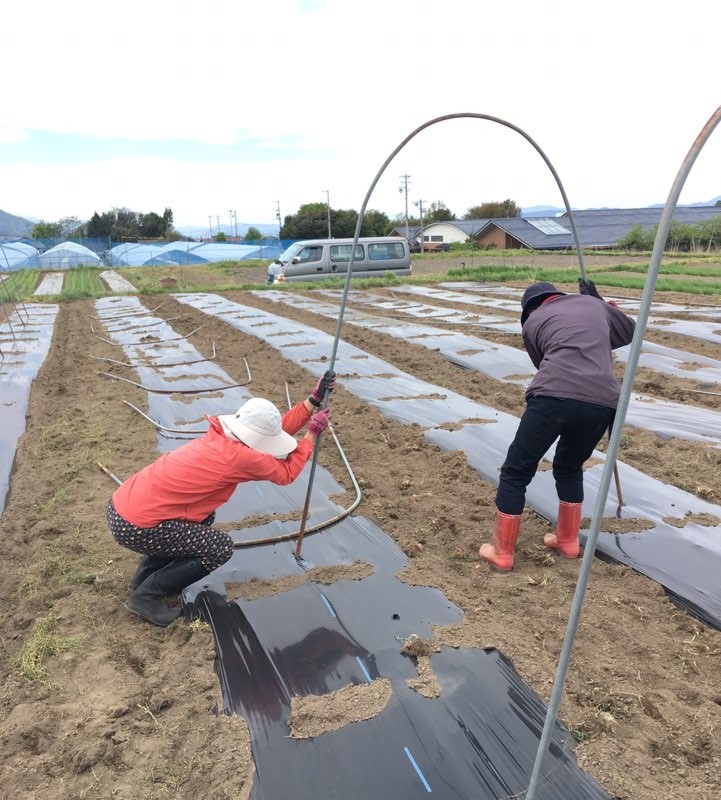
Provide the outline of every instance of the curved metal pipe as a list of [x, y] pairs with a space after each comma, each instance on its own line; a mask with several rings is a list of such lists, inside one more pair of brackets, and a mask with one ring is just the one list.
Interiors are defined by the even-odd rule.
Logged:
[[[182, 318], [179, 316], [157, 320], [153, 322], [143, 323], [135, 327], [146, 328], [162, 324]], [[132, 329], [129, 328], [117, 329], [111, 329], [104, 325], [109, 333], [114, 332], [126, 332]], [[90, 326], [91, 332], [96, 333], [91, 322]], [[122, 321], [126, 318], [120, 318], [120, 320], [112, 320], [115, 321]]]
[[106, 376], [113, 379], [126, 382], [151, 393], [166, 394], [170, 395], [177, 394], [185, 395], [209, 393], [246, 386], [250, 382], [250, 378], [246, 382], [227, 385], [221, 385], [200, 389], [167, 389], [150, 387], [124, 377], [105, 372], [98, 372], [97, 374]]
[[139, 310], [127, 312], [127, 313], [115, 315], [110, 315], [106, 317], [99, 317], [93, 314], [93, 318], [103, 322], [110, 321], [115, 321], [124, 319], [128, 317], [146, 315], [155, 311], [165, 304], [162, 303], [152, 309], [147, 309], [143, 308]]
[[216, 359], [216, 352], [215, 341], [212, 344], [212, 355], [208, 358], [203, 358], [187, 361], [183, 361], [168, 363], [161, 363], [145, 364], [126, 362], [114, 359], [95, 356], [88, 353], [90, 358], [115, 364], [121, 366], [135, 368], [159, 368], [190, 365], [210, 361]]
[[[331, 431], [335, 444], [347, 470], [357, 495], [351, 505], [332, 518], [305, 529], [305, 533], [317, 532], [334, 524], [351, 514], [360, 503], [362, 497], [360, 487], [350, 464], [334, 431]], [[237, 549], [293, 540], [301, 535], [301, 530], [295, 532], [272, 537], [250, 540], [242, 542], [234, 542], [233, 547]], [[128, 401], [123, 401], [156, 427], [162, 430], [186, 434], [190, 433], [201, 434], [205, 431], [174, 431], [161, 425]], [[98, 466], [119, 484], [123, 482], [105, 467], [101, 462], [97, 461]]]
[[589, 533], [584, 550], [583, 558], [559, 660], [537, 753], [525, 800], [534, 800], [544, 758], [549, 746], [556, 715], [561, 702], [564, 686], [598, 537], [613, 470], [616, 461], [619, 445], [650, 310], [651, 303], [668, 234], [680, 193], [687, 177], [702, 147], [721, 120], [721, 105], [713, 114], [697, 137], [684, 160], [673, 184], [659, 222], [633, 338], [631, 345], [612, 433], [610, 437]]
[[[480, 119], [498, 123], [515, 131], [525, 138], [536, 150], [549, 168], [559, 188], [571, 225], [582, 277], [586, 279], [586, 274], [580, 242], [572, 211], [565, 190], [555, 169], [539, 145], [522, 129], [505, 120], [485, 114], [470, 112], [443, 115], [432, 119], [416, 128], [394, 149], [384, 162], [370, 185], [359, 211], [343, 289], [336, 330], [329, 363], [330, 371], [334, 369], [341, 329], [355, 258], [356, 249], [367, 205], [374, 188], [387, 167], [395, 157], [415, 136], [428, 127], [450, 119], [469, 118]], [[319, 435], [314, 448], [307, 492], [298, 544], [294, 556], [299, 560], [303, 532], [308, 511], [321, 439]], [[326, 406], [328, 398], [323, 398], [322, 407]]]
[[145, 342], [116, 342], [106, 339], [95, 334], [93, 334], [94, 336], [102, 341], [115, 346], [131, 346], [135, 347], [142, 346], [152, 346], [171, 341], [178, 341], [186, 338], [192, 335], [206, 325], [202, 324], [190, 332], [181, 336], [173, 337], [168, 339]]
[[326, 528], [336, 523], [351, 514], [360, 503], [362, 497], [360, 487], [344, 452], [334, 431], [330, 429], [331, 434], [347, 470], [356, 492], [356, 496], [352, 504], [334, 517], [328, 520], [292, 533], [277, 536], [234, 543], [234, 548], [240, 548], [256, 546], [278, 542], [289, 541]]
[[134, 410], [161, 431], [179, 434], [196, 436], [197, 435], [201, 435], [207, 431], [203, 430], [191, 430], [175, 429], [164, 426], [159, 423], [133, 404], [126, 400], [121, 401]]

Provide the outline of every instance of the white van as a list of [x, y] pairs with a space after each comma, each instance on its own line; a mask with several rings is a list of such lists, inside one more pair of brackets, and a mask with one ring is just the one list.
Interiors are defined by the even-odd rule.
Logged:
[[[326, 239], [299, 241], [294, 243], [268, 267], [267, 280], [268, 284], [319, 280], [335, 275], [346, 275], [350, 258], [353, 238], [343, 239]], [[353, 267], [353, 277], [364, 278], [377, 276], [382, 277], [387, 271], [400, 276], [411, 276], [411, 265], [409, 247], [406, 239], [398, 237], [366, 237], [358, 239]]]

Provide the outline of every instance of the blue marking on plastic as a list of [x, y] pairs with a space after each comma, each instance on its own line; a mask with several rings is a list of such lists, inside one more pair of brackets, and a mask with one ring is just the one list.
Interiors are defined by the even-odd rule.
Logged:
[[363, 662], [359, 656], [356, 656], [356, 659], [364, 674], [368, 683], [372, 683], [372, 679]]
[[332, 606], [326, 597], [321, 591], [320, 594], [329, 611], [334, 618], [338, 617], [337, 616]]
[[432, 793], [432, 790], [426, 779], [417, 764], [410, 751], [408, 747], [404, 747], [404, 751], [421, 780], [425, 788], [428, 793]]

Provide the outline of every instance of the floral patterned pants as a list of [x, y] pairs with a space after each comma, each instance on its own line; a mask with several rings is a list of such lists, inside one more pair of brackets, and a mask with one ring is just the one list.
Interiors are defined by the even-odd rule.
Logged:
[[214, 512], [201, 523], [180, 519], [165, 520], [153, 527], [147, 528], [137, 527], [126, 520], [116, 511], [111, 499], [108, 505], [106, 516], [108, 526], [116, 541], [123, 547], [142, 554], [163, 557], [170, 559], [181, 558], [199, 558], [205, 568], [212, 571], [229, 560], [233, 552], [233, 541], [229, 534], [211, 527], [216, 518]]

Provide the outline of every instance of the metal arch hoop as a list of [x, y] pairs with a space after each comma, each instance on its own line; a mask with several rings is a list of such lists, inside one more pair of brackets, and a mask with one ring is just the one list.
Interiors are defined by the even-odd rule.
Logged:
[[150, 387], [121, 376], [106, 372], [98, 372], [97, 374], [103, 375], [113, 379], [126, 382], [138, 387], [150, 393], [173, 395], [177, 394], [184, 395], [211, 393], [219, 391], [241, 387], [247, 385], [252, 381], [252, 377], [249, 365], [244, 356], [243, 359], [247, 372], [248, 380], [244, 382], [226, 385], [221, 385], [199, 389], [169, 389]]
[[[582, 279], [587, 279], [580, 242], [571, 207], [559, 176], [549, 159], [539, 145], [523, 130], [510, 122], [494, 116], [473, 112], [459, 112], [436, 117], [419, 126], [406, 137], [391, 153], [386, 159], [370, 185], [360, 209], [354, 235], [338, 317], [337, 325], [330, 358], [329, 371], [334, 369], [340, 335], [355, 257], [357, 243], [359, 238], [366, 208], [371, 195], [381, 176], [395, 157], [414, 137], [427, 128], [438, 123], [454, 119], [469, 118], [485, 120], [497, 123], [515, 131], [528, 141], [539, 154], [550, 170], [557, 184], [568, 214], [577, 253]], [[308, 512], [321, 438], [319, 436], [314, 447], [307, 491], [295, 555], [296, 560], [300, 558], [303, 535]], [[325, 397], [321, 407], [326, 405]]]
[[588, 581], [613, 470], [612, 466], [616, 461], [621, 436], [649, 315], [650, 307], [669, 230], [683, 185], [700, 151], [721, 120], [721, 105], [711, 116], [693, 143], [678, 172], [669, 194], [659, 222], [638, 315], [633, 339], [631, 344], [612, 433], [610, 437], [589, 532], [584, 549], [583, 558], [576, 587], [540, 740], [525, 800], [534, 800], [544, 758], [549, 746], [555, 718], [561, 701], [586, 588]]

